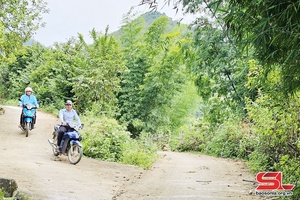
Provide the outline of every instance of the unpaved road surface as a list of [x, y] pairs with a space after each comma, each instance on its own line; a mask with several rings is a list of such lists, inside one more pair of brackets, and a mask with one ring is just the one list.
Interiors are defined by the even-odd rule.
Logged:
[[255, 181], [255, 176], [248, 173], [244, 165], [240, 162], [223, 159], [215, 158], [203, 155], [197, 155], [169, 152], [159, 152], [161, 158], [155, 163], [151, 169], [146, 171], [134, 166], [120, 164], [100, 161], [83, 157], [81, 161], [76, 165], [70, 165], [66, 156], [58, 157], [53, 156], [51, 147], [46, 140], [51, 137], [54, 124], [58, 123], [58, 119], [51, 115], [38, 111], [36, 128], [26, 137], [18, 127], [19, 119], [21, 108], [8, 106], [2, 106], [5, 110], [5, 114], [0, 115], [0, 178], [11, 178], [16, 180], [20, 191], [24, 192], [32, 200], [104, 200], [145, 199], [180, 200], [189, 199], [261, 199], [250, 192], [255, 190], [255, 186], [252, 182], [242, 181], [244, 180]]

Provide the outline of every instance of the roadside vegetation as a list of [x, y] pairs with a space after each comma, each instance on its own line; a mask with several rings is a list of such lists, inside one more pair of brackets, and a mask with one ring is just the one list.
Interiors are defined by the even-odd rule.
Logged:
[[[26, 86], [32, 86], [43, 110], [56, 114], [67, 98], [75, 102], [74, 107], [80, 113], [85, 125], [83, 132], [84, 155], [92, 158], [135, 165], [148, 169], [156, 159], [156, 152], [167, 146], [174, 151], [195, 151], [221, 157], [246, 160], [253, 173], [265, 171], [283, 171], [283, 184], [295, 184], [292, 199], [299, 199], [300, 195], [300, 128], [300, 120], [298, 36], [299, 31], [294, 23], [295, 15], [300, 11], [290, 3], [273, 2], [272, 6], [263, 6], [271, 1], [243, 1], [244, 3], [228, 0], [223, 3], [203, 0], [212, 18], [200, 17], [192, 25], [177, 24], [167, 17], [156, 12], [151, 12], [136, 18], [130, 12], [125, 16], [122, 28], [116, 34], [109, 34], [108, 28], [103, 32], [91, 30], [92, 43], [87, 44], [82, 35], [51, 47], [45, 47], [39, 44], [24, 46], [19, 43], [12, 44], [15, 40], [8, 40], [4, 34], [7, 24], [0, 23], [0, 48], [2, 53], [0, 59], [0, 93], [2, 101], [13, 101], [21, 95]], [[192, 13], [199, 9], [200, 4], [193, 1], [184, 1], [183, 5]], [[280, 25], [285, 25], [284, 30], [290, 30], [287, 36], [282, 34]], [[249, 12], [258, 18], [247, 18]], [[246, 10], [243, 14], [235, 10]]]

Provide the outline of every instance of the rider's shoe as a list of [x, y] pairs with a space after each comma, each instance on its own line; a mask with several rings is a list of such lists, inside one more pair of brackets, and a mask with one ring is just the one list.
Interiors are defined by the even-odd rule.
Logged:
[[60, 147], [58, 145], [56, 148], [56, 152], [59, 153], [61, 153]]

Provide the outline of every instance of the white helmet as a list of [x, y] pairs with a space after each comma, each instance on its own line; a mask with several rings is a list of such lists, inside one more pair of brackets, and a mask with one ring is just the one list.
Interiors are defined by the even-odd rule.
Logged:
[[33, 92], [32, 88], [31, 87], [27, 87], [26, 89], [25, 87], [25, 93], [28, 91]]

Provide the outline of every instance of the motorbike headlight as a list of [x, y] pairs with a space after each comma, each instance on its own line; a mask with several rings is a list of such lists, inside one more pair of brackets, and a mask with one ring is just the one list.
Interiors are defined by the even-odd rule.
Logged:
[[33, 106], [31, 105], [27, 105], [27, 109], [30, 110], [31, 110]]

